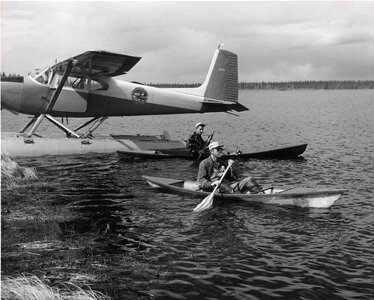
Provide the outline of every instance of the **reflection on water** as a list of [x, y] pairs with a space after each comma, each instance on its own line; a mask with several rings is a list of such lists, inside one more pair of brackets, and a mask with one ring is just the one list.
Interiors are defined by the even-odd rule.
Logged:
[[[134, 291], [130, 298], [183, 299], [371, 299], [374, 295], [373, 204], [374, 171], [372, 150], [374, 146], [373, 125], [374, 104], [372, 91], [317, 91], [257, 92], [241, 91], [241, 97], [251, 110], [238, 117], [220, 115], [144, 117], [114, 120], [109, 131], [120, 132], [132, 127], [131, 122], [140, 128], [157, 126], [159, 132], [167, 128], [172, 135], [188, 136], [186, 129], [201, 120], [208, 123], [207, 131], [216, 130], [215, 136], [229, 146], [252, 150], [302, 142], [310, 143], [302, 160], [251, 160], [237, 164], [241, 173], [254, 175], [263, 185], [275, 185], [287, 188], [295, 186], [348, 188], [351, 192], [342, 196], [330, 210], [308, 209], [238, 203], [218, 203], [211, 210], [198, 214], [191, 211], [202, 199], [185, 195], [173, 194], [151, 188], [140, 176], [145, 175], [192, 179], [196, 176], [197, 166], [186, 160], [176, 160], [125, 162], [119, 160], [116, 154], [34, 158], [17, 160], [20, 164], [35, 167], [41, 182], [54, 187], [48, 190], [37, 187], [21, 195], [23, 203], [47, 198], [51, 206], [66, 207], [75, 215], [70, 220], [56, 223], [54, 239], [85, 240], [89, 235], [95, 241], [79, 259], [87, 260], [84, 271], [89, 273], [101, 266], [101, 275], [111, 282], [110, 289], [96, 281], [91, 286], [108, 292], [116, 299], [129, 298], [129, 291]], [[42, 273], [39, 266], [31, 264], [33, 257], [28, 257], [29, 267], [20, 267], [21, 262], [16, 260], [3, 262], [3, 272], [8, 275], [23, 270]], [[9, 235], [19, 231], [3, 221], [2, 240], [10, 241]], [[130, 259], [129, 252], [138, 255], [137, 262]], [[3, 243], [2, 247], [5, 252], [12, 247]], [[40, 230], [40, 234], [48, 235], [47, 230]], [[97, 261], [98, 253], [103, 260]]]

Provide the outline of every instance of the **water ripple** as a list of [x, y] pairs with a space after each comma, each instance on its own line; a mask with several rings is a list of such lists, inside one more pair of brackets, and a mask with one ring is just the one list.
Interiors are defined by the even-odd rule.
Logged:
[[[374, 108], [372, 91], [337, 91], [333, 93], [318, 91], [268, 92], [241, 91], [241, 95], [253, 109], [237, 118], [227, 115], [220, 116], [204, 115], [204, 121], [209, 124], [209, 129], [216, 129], [216, 139], [224, 139], [225, 144], [251, 150], [307, 141], [309, 144], [303, 159], [291, 160], [251, 160], [239, 163], [240, 172], [256, 177], [263, 185], [289, 188], [297, 186], [346, 188], [350, 190], [331, 209], [319, 210], [263, 205], [249, 205], [242, 203], [227, 203], [200, 214], [191, 213], [193, 208], [202, 198], [173, 194], [151, 188], [142, 180], [141, 175], [151, 175], [192, 179], [196, 177], [197, 167], [186, 160], [123, 162], [115, 155], [93, 155], [42, 158], [29, 160], [21, 159], [19, 163], [37, 168], [40, 182], [54, 187], [50, 189], [34, 187], [25, 198], [48, 197], [56, 205], [65, 205], [81, 215], [82, 219], [60, 224], [64, 234], [73, 228], [76, 235], [93, 234], [97, 236], [96, 245], [108, 255], [124, 254], [129, 252], [142, 253], [148, 258], [151, 266], [149, 272], [131, 278], [133, 284], [148, 290], [157, 299], [370, 299], [374, 298], [373, 201], [374, 171], [373, 162], [374, 139], [372, 133]], [[181, 134], [186, 134], [185, 127], [202, 120], [200, 116], [189, 116], [168, 117], [154, 116], [151, 123], [173, 128]], [[126, 290], [127, 272], [121, 271], [115, 279], [119, 281], [117, 295]], [[128, 120], [122, 120], [114, 125], [118, 128], [131, 128]], [[147, 118], [139, 117], [130, 121], [142, 126], [147, 123]]]

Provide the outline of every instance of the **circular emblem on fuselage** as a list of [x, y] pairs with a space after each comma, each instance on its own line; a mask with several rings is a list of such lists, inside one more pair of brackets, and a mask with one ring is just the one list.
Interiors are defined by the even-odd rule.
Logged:
[[145, 89], [141, 87], [136, 87], [132, 92], [131, 96], [133, 101], [137, 104], [145, 104], [148, 98], [148, 94], [146, 90]]

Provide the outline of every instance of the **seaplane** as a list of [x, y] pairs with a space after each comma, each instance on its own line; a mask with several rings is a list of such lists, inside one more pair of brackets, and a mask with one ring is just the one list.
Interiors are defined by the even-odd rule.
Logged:
[[[54, 64], [50, 67], [36, 69], [27, 76], [14, 78], [10, 77], [1, 78], [1, 107], [16, 114], [26, 114], [32, 116], [29, 122], [17, 133], [2, 133], [2, 153], [12, 156], [32, 156], [78, 154], [93, 152], [100, 153], [107, 153], [123, 150], [172, 149], [185, 147], [184, 141], [173, 141], [166, 131], [161, 137], [120, 135], [95, 136], [94, 131], [110, 117], [148, 115], [225, 112], [236, 114], [249, 109], [238, 102], [238, 60], [236, 54], [223, 49], [220, 44], [215, 51], [205, 80], [201, 86], [189, 88], [160, 88], [133, 81], [125, 81], [114, 78], [126, 74], [138, 63], [141, 57], [127, 55], [104, 51], [91, 50]], [[64, 132], [64, 136], [56, 138], [42, 137], [36, 130], [45, 119]], [[56, 118], [84, 118], [89, 119], [76, 128], [71, 128]]]

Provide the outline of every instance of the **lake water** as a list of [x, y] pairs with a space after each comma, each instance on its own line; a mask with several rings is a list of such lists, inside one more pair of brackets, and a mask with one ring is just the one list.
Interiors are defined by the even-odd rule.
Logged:
[[[256, 91], [240, 90], [240, 101], [251, 109], [238, 117], [222, 113], [215, 114], [111, 118], [99, 129], [101, 133], [152, 134], [159, 135], [166, 129], [174, 139], [186, 139], [198, 121], [207, 123], [206, 135], [215, 130], [215, 139], [219, 139], [230, 149], [254, 150], [308, 142], [308, 147], [301, 160], [251, 160], [239, 163], [240, 172], [253, 175], [264, 185], [288, 187], [294, 186], [348, 188], [350, 192], [342, 196], [331, 209], [326, 210], [233, 203], [215, 206], [212, 210], [197, 214], [191, 211], [202, 199], [184, 195], [170, 194], [151, 188], [140, 176], [145, 175], [193, 179], [197, 173], [197, 166], [188, 161], [178, 160], [121, 162], [116, 154], [71, 156], [16, 159], [20, 165], [36, 167], [39, 184], [25, 193], [11, 195], [24, 203], [47, 198], [51, 207], [63, 206], [78, 214], [71, 222], [54, 222], [53, 229], [44, 228], [52, 225], [39, 223], [39, 234], [23, 236], [24, 243], [47, 238], [59, 242], [84, 240], [89, 235], [93, 242], [84, 270], [76, 263], [75, 268], [88, 276], [94, 273], [97, 279], [90, 287], [106, 292], [116, 299], [355, 299], [374, 299], [374, 153], [374, 90], [336, 90]], [[24, 255], [23, 260], [2, 260], [2, 276], [23, 272], [50, 275], [43, 267], [32, 263], [36, 256]], [[5, 244], [3, 240], [10, 240], [9, 235], [21, 235], [22, 225], [12, 226], [2, 220], [2, 252], [15, 251], [14, 246]], [[2, 111], [2, 132], [20, 129], [27, 119], [23, 116], [16, 117]], [[142, 262], [132, 261], [132, 272], [125, 258], [130, 253], [136, 253]], [[56, 131], [46, 121], [40, 132]]]

